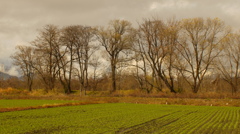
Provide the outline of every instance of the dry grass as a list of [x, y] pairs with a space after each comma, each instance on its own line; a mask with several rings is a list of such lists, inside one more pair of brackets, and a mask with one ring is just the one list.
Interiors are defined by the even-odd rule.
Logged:
[[240, 106], [240, 100], [236, 99], [198, 99], [180, 98], [151, 98], [133, 97], [120, 97], [119, 102], [134, 103], [154, 104], [174, 105], [187, 105], [204, 106]]
[[[109, 93], [111, 92], [103, 91], [91, 91], [87, 92], [88, 96], [97, 97], [138, 97], [157, 98], [181, 98], [200, 99], [240, 99], [240, 93], [235, 94], [227, 93], [206, 92], [202, 93], [194, 93], [190, 92], [180, 93], [160, 92], [155, 92], [157, 91], [148, 94], [144, 91], [138, 90], [119, 90], [111, 94]], [[78, 93], [67, 95], [66, 94], [53, 91], [46, 92], [42, 89], [36, 90], [30, 92], [26, 90], [21, 90], [10, 88], [6, 88], [8, 89], [0, 89], [0, 97], [4, 99], [4, 98], [8, 99], [9, 98], [36, 98], [43, 98], [54, 97], [54, 98], [58, 97], [62, 98], [66, 97], [68, 99], [70, 95], [71, 96], [77, 96], [79, 97]]]
[[80, 96], [77, 94], [70, 94], [70, 95], [55, 93], [53, 92], [45, 93], [40, 90], [40, 91], [29, 92], [24, 90], [20, 90], [10, 88], [6, 89], [0, 89], [0, 99], [34, 99], [57, 100], [79, 100], [82, 102], [76, 103], [69, 103], [61, 104], [47, 105], [31, 107], [19, 108], [4, 108], [0, 109], [0, 113], [1, 112], [32, 109], [47, 108], [64, 106], [83, 105], [89, 104], [108, 103], [135, 103], [152, 104], [175, 105], [185, 105], [208, 106], [235, 106], [240, 107], [240, 95], [235, 95], [219, 93], [200, 93], [196, 94], [192, 93], [177, 94], [158, 92], [147, 94], [144, 92], [137, 90], [124, 90], [118, 91], [110, 95], [108, 92], [100, 92], [88, 93], [92, 95], [84, 96]]
[[8, 95], [27, 95], [30, 93], [26, 90], [20, 90], [11, 88], [8, 88], [4, 89], [0, 89], [0, 94], [1, 96]]
[[[225, 99], [229, 98], [234, 99], [240, 99], [240, 93], [235, 94], [227, 93], [206, 92], [202, 93], [194, 93], [190, 92], [180, 93], [160, 92], [155, 92], [157, 91], [148, 94], [144, 91], [136, 90], [119, 90], [110, 95], [110, 96], [115, 97], [139, 97], [156, 98], [183, 98], [200, 99]], [[106, 96], [109, 96], [107, 93]]]
[[69, 106], [83, 105], [90, 104], [96, 104], [100, 102], [79, 102], [77, 103], [72, 103], [56, 104], [47, 104], [40, 106], [35, 106], [25, 107], [9, 108], [0, 108], [0, 112], [4, 112], [17, 111], [27, 110], [34, 109], [50, 108], [56, 107]]

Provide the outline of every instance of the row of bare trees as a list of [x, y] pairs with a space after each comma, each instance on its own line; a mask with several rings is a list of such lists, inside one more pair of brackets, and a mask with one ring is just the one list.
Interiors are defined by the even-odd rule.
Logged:
[[78, 26], [71, 26], [65, 27], [61, 29], [53, 25], [46, 25], [40, 32], [38, 37], [32, 42], [31, 41], [31, 46], [18, 46], [17, 51], [12, 57], [14, 60], [14, 64], [20, 67], [20, 68], [27, 80], [28, 85], [30, 92], [32, 89], [33, 76], [37, 75], [42, 81], [45, 86], [45, 91], [54, 90], [56, 81], [59, 80], [62, 85], [64, 89], [65, 93], [71, 93], [71, 86], [72, 76], [77, 77], [81, 86], [80, 90], [85, 91], [88, 86], [88, 69], [89, 59], [93, 50], [89, 47], [93, 48], [90, 43], [92, 40], [93, 32], [90, 27]]
[[[47, 25], [39, 32], [39, 36], [32, 42], [30, 46], [18, 46], [16, 52], [12, 57], [14, 64], [20, 68], [25, 77], [30, 91], [32, 86], [34, 76], [40, 78], [45, 86], [46, 91], [55, 89], [56, 80], [61, 83], [65, 93], [71, 93], [71, 83], [73, 79], [78, 79], [81, 93], [89, 89], [89, 77], [95, 81], [98, 79], [97, 72], [103, 75], [107, 73], [109, 68], [112, 88], [111, 93], [117, 90], [118, 78], [124, 70], [128, 75], [131, 74], [139, 84], [139, 88], [145, 90], [149, 93], [155, 90], [162, 91], [166, 88], [173, 93], [179, 92], [183, 88], [183, 84], [187, 84], [191, 88], [192, 92], [197, 93], [201, 88], [206, 77], [211, 77], [213, 82], [223, 80], [230, 84], [233, 93], [238, 91], [240, 52], [240, 34], [232, 32], [230, 28], [217, 18], [212, 19], [194, 18], [180, 20], [171, 19], [166, 21], [153, 18], [143, 20], [143, 22], [138, 24], [138, 28], [134, 28], [129, 21], [123, 20], [112, 20], [107, 27], [91, 27], [76, 25], [78, 26], [68, 26], [61, 29], [53, 25]], [[105, 70], [100, 70], [101, 66], [107, 67]], [[99, 59], [103, 62], [100, 65]]]

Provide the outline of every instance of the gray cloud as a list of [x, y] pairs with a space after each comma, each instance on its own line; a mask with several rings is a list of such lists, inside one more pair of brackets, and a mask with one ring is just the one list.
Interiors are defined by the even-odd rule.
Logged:
[[174, 16], [179, 19], [193, 17], [218, 17], [226, 22], [226, 24], [238, 29], [240, 20], [240, 0], [165, 0], [18, 0], [20, 1], [12, 0], [0, 0], [0, 63], [11, 64], [9, 57], [14, 51], [15, 46], [21, 44], [27, 44], [35, 38], [37, 34], [37, 30], [48, 24], [53, 24], [61, 26], [77, 24], [94, 26], [99, 25], [106, 25], [111, 19], [126, 19], [130, 21], [135, 25], [144, 18], [148, 18], [153, 16], [157, 16], [160, 18], [166, 19]]

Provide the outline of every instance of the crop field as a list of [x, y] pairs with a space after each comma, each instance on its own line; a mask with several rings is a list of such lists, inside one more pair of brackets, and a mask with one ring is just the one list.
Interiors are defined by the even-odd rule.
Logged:
[[113, 103], [109, 103], [107, 104], [95, 104], [75, 106], [61, 107], [29, 110], [8, 112], [0, 113], [0, 130], [1, 134], [28, 133], [26, 134], [39, 133], [71, 133], [69, 134], [76, 133], [126, 133], [164, 133], [168, 134], [175, 133], [173, 134], [184, 133], [217, 133], [215, 134], [224, 133], [240, 133], [240, 107], [225, 107], [203, 106], [186, 106], [168, 105], [146, 104]]

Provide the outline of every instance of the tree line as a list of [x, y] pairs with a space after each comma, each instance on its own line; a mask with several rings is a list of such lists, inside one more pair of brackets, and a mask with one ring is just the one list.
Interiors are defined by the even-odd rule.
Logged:
[[105, 27], [98, 26], [94, 27], [78, 25], [67, 26], [60, 28], [54, 25], [47, 25], [40, 30], [37, 38], [27, 46], [20, 45], [16, 47], [16, 51], [11, 57], [13, 60], [14, 65], [18, 66], [22, 73], [24, 80], [27, 84], [29, 91], [32, 91], [32, 86], [35, 79], [41, 82], [47, 92], [56, 89], [56, 83], [60, 83], [63, 90], [68, 94], [72, 92], [73, 83], [78, 83], [80, 92], [85, 95], [87, 90], [98, 90], [98, 83], [105, 78], [111, 81], [110, 93], [122, 88], [120, 81], [128, 80], [131, 76], [131, 80], [135, 82], [135, 87], [150, 93], [154, 90], [160, 91], [167, 90], [173, 93], [182, 92], [185, 88], [189, 88], [193, 93], [198, 93], [207, 81], [211, 85], [219, 84], [219, 82], [226, 82], [232, 93], [238, 92], [240, 57], [240, 34], [231, 30], [231, 27], [227, 26], [223, 21], [217, 18], [191, 18], [179, 20], [174, 19], [164, 20], [153, 18], [150, 19], [144, 19], [135, 28], [128, 20], [113, 20]]

